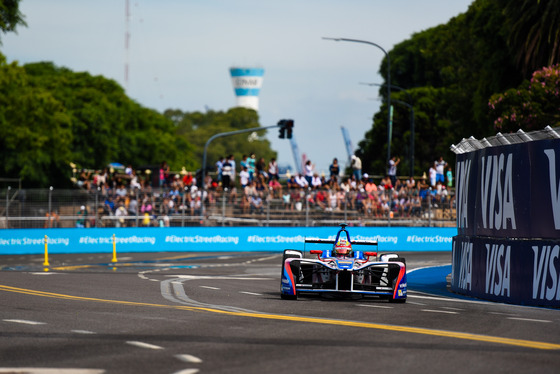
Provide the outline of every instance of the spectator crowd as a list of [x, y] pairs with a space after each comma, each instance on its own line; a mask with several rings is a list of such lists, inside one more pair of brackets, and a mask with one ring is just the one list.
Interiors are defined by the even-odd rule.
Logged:
[[[131, 225], [133, 218], [140, 221], [142, 226], [169, 226], [169, 217], [177, 214], [199, 216], [203, 214], [203, 209], [212, 209], [222, 196], [227, 205], [238, 208], [241, 214], [263, 214], [267, 203], [273, 201], [285, 211], [301, 211], [305, 209], [328, 212], [351, 210], [359, 212], [364, 218], [387, 217], [418, 217], [427, 203], [433, 206], [451, 206], [453, 195], [449, 192], [453, 182], [452, 171], [440, 156], [421, 178], [397, 179], [397, 169], [400, 159], [393, 157], [388, 166], [388, 173], [383, 177], [374, 178], [362, 172], [361, 161], [357, 155], [352, 157], [349, 175], [343, 175], [343, 171], [336, 158], [331, 163], [327, 174], [317, 173], [311, 161], [305, 163], [303, 173], [287, 174], [281, 180], [277, 161], [273, 158], [267, 162], [263, 157], [257, 158], [255, 154], [243, 155], [238, 165], [233, 155], [222, 157], [215, 163], [215, 173], [207, 174], [203, 185], [200, 173], [192, 173], [184, 169], [177, 173], [171, 171], [166, 162], [162, 162], [155, 176], [149, 171], [139, 173], [130, 165], [120, 169], [109, 168], [93, 171], [81, 170], [76, 180], [76, 186], [86, 190], [100, 193], [103, 199], [103, 207], [97, 214], [111, 217], [117, 227]], [[84, 225], [80, 219], [78, 225]]]

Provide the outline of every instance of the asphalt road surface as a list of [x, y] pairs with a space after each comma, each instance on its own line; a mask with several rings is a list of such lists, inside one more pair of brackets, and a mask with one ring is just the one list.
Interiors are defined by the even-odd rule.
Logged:
[[280, 283], [281, 253], [146, 253], [120, 254], [117, 263], [112, 263], [112, 254], [52, 255], [46, 268], [42, 256], [0, 256], [0, 373], [379, 373], [534, 373], [558, 373], [560, 369], [560, 310], [526, 307], [459, 298], [448, 291], [441, 276], [434, 282], [414, 283], [415, 269], [434, 266], [441, 272], [451, 262], [450, 253], [403, 253], [407, 260], [409, 294], [407, 304], [392, 304], [376, 298], [341, 300], [302, 296], [296, 301], [281, 300], [279, 292]]

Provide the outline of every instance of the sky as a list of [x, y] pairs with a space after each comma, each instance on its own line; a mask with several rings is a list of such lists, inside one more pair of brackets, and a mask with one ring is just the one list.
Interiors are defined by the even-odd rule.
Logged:
[[[280, 1], [232, 0], [129, 0], [127, 18], [126, 0], [22, 0], [19, 5], [28, 27], [18, 27], [17, 33], [1, 34], [1, 50], [9, 62], [17, 61], [21, 64], [32, 62], [49, 61], [77, 72], [85, 71], [112, 79], [124, 87], [129, 97], [144, 106], [161, 112], [172, 107], [186, 112], [225, 111], [237, 104], [229, 72], [230, 67], [262, 67], [265, 71], [259, 98], [260, 126], [272, 126], [282, 119], [294, 119], [294, 137], [300, 152], [313, 162], [316, 172], [326, 172], [335, 156], [344, 165], [348, 157], [341, 129], [342, 125], [348, 130], [354, 149], [371, 127], [373, 115], [380, 109], [379, 87], [365, 85], [359, 83], [381, 83], [385, 81], [378, 73], [384, 53], [380, 48], [367, 44], [324, 40], [323, 37], [355, 39], [373, 42], [387, 51], [414, 34], [447, 22], [452, 18], [466, 11], [473, 0], [286, 0]], [[273, 129], [264, 134], [278, 154], [279, 164], [294, 170], [295, 163], [289, 139], [278, 139], [278, 131]], [[130, 36], [127, 49], [125, 41], [127, 30]], [[128, 79], [125, 79], [125, 66], [128, 66]], [[392, 154], [399, 155], [399, 149], [392, 149]], [[380, 152], [379, 157], [385, 159], [387, 153]]]

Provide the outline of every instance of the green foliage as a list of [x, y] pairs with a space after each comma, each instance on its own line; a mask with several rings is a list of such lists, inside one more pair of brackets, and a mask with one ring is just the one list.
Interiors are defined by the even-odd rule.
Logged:
[[5, 32], [3, 33], [16, 31], [16, 27], [19, 25], [26, 26], [24, 19], [24, 17], [19, 10], [19, 4], [20, 0], [0, 0], [0, 31]]
[[489, 105], [491, 113], [495, 118], [494, 123], [496, 130], [504, 132], [512, 132], [522, 129], [526, 131], [542, 129], [547, 126], [555, 127], [560, 125], [560, 63], [534, 72], [530, 81], [525, 81], [517, 88], [510, 89], [503, 93], [493, 95], [489, 101]]
[[87, 73], [75, 73], [65, 68], [57, 68], [51, 63], [26, 64], [25, 68], [34, 86], [48, 89], [67, 109], [71, 117], [73, 138], [71, 161], [84, 168], [99, 169], [111, 162], [118, 162], [135, 166], [148, 165], [156, 165], [165, 159], [173, 170], [178, 170], [183, 166], [192, 167], [191, 149], [187, 142], [182, 142], [175, 138], [173, 123], [157, 112], [145, 108], [128, 98], [121, 87], [115, 82], [99, 76], [92, 76]]
[[[202, 163], [204, 147], [208, 139], [214, 135], [221, 133], [259, 127], [258, 113], [253, 110], [239, 107], [230, 109], [226, 112], [216, 111], [186, 113], [176, 109], [169, 109], [164, 112], [165, 116], [175, 123], [176, 133], [182, 139], [187, 140], [193, 145], [195, 158], [197, 167], [200, 167]], [[207, 166], [212, 167], [219, 158], [233, 154], [238, 163], [244, 155], [255, 153], [257, 158], [264, 157], [267, 161], [276, 156], [276, 152], [271, 150], [269, 141], [263, 137], [266, 131], [260, 131], [254, 135], [249, 133], [228, 136], [215, 139], [209, 146], [207, 152]]]
[[[204, 145], [208, 138], [217, 133], [249, 128], [258, 127], [258, 117], [255, 111], [239, 108], [226, 112], [184, 113], [179, 110], [168, 110], [165, 115], [143, 107], [127, 97], [122, 87], [112, 80], [86, 73], [77, 73], [65, 68], [57, 67], [49, 62], [32, 63], [22, 67], [15, 63], [7, 64], [5, 57], [0, 53], [0, 176], [21, 178], [25, 186], [42, 187], [50, 186], [61, 187], [70, 185], [71, 163], [85, 169], [100, 169], [112, 162], [131, 164], [134, 168], [156, 166], [165, 160], [172, 170], [193, 170], [201, 165]], [[215, 140], [208, 154], [208, 159], [212, 161], [221, 156], [233, 153], [239, 160], [244, 153], [252, 152], [267, 159], [276, 156], [267, 140], [247, 134]], [[19, 0], [0, 0], [0, 32], [15, 31], [17, 25], [26, 25], [19, 10]]]
[[24, 69], [14, 63], [7, 65], [3, 56], [0, 65], [0, 175], [22, 178], [27, 184], [47, 186], [54, 180], [67, 180], [64, 171], [68, 169], [68, 161], [71, 155], [70, 148], [73, 140], [70, 115], [64, 106], [46, 89], [32, 86]]
[[[391, 83], [404, 88], [413, 96], [414, 102], [410, 103], [408, 97], [393, 90], [392, 97], [412, 104], [416, 113], [415, 160], [414, 168], [416, 176], [428, 170], [431, 163], [440, 156], [451, 162], [455, 156], [449, 149], [450, 145], [472, 136], [478, 138], [493, 135], [494, 131], [488, 109], [488, 100], [492, 94], [517, 86], [524, 79], [521, 71], [516, 68], [514, 59], [509, 49], [505, 47], [509, 30], [503, 26], [506, 20], [503, 10], [494, 0], [475, 0], [466, 12], [450, 20], [447, 24], [438, 26], [413, 35], [410, 39], [398, 44], [389, 52], [391, 60]], [[368, 132], [367, 137], [359, 146], [359, 152], [364, 162], [364, 169], [374, 174], [382, 174], [386, 171], [387, 111], [385, 100], [380, 112], [375, 116], [372, 129]], [[399, 173], [408, 173], [410, 116], [407, 108], [395, 103], [391, 153], [400, 157]], [[379, 72], [386, 77], [387, 62], [385, 58]], [[382, 97], [386, 95], [384, 87], [379, 92]]]
[[176, 136], [174, 123], [158, 112], [145, 108], [128, 98], [121, 87], [114, 81], [85, 73], [77, 73], [65, 68], [60, 68], [46, 62], [29, 64], [22, 67], [14, 63], [7, 65], [3, 56], [0, 68], [0, 161], [0, 176], [23, 178], [25, 185], [37, 187], [42, 186], [68, 186], [71, 174], [70, 162], [87, 169], [101, 169], [113, 161], [138, 166], [159, 165], [164, 159], [173, 170], [180, 170], [183, 166], [192, 170], [195, 166], [192, 147], [184, 137]]
[[[131, 165], [136, 168], [154, 166], [166, 161], [175, 172], [182, 169], [195, 170], [201, 166], [204, 144], [214, 134], [249, 128], [259, 127], [257, 112], [237, 107], [226, 112], [186, 113], [179, 110], [167, 110], [164, 115], [141, 106], [127, 97], [123, 89], [114, 81], [85, 73], [77, 73], [65, 68], [57, 67], [48, 62], [28, 64], [22, 67], [16, 63], [8, 64], [0, 54], [0, 176], [22, 178], [25, 186], [42, 187], [50, 186], [61, 187], [70, 185], [71, 170], [70, 163], [86, 169], [101, 169], [113, 161]], [[262, 138], [264, 131], [254, 135], [248, 133], [215, 140], [209, 149], [208, 158], [209, 165], [213, 165], [218, 158], [233, 153], [239, 161], [243, 154], [253, 153], [268, 160], [277, 154], [270, 149], [269, 141]]]
[[505, 17], [504, 28], [507, 32], [507, 44], [518, 66], [526, 77], [536, 70], [544, 66], [549, 66], [560, 61], [560, 0], [523, 0], [519, 1], [503, 0], [496, 0], [502, 10]]
[[[448, 112], [452, 102], [455, 98], [450, 90], [444, 87], [439, 88], [431, 87], [419, 87], [408, 91], [410, 97], [401, 92], [394, 92], [391, 97], [395, 101], [392, 140], [392, 155], [400, 157], [399, 174], [408, 176], [410, 168], [410, 147], [411, 125], [409, 108], [396, 102], [397, 100], [407, 102], [412, 98], [415, 115], [414, 122], [414, 146], [415, 152], [414, 175], [420, 175], [427, 170], [426, 164], [434, 161], [434, 155], [445, 155], [455, 135], [455, 127]], [[387, 117], [386, 106], [384, 106], [382, 111], [375, 115], [373, 128], [365, 134], [365, 139], [358, 144], [359, 148], [358, 154], [362, 159], [363, 164], [368, 166], [364, 170], [378, 174], [384, 174], [386, 170], [387, 138], [387, 126], [385, 125]]]

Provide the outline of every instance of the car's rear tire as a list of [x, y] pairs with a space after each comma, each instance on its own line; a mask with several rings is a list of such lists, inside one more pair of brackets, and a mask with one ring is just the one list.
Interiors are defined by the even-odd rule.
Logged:
[[404, 257], [396, 257], [392, 258], [389, 258], [388, 261], [391, 262], [401, 262], [406, 265], [406, 261]]

